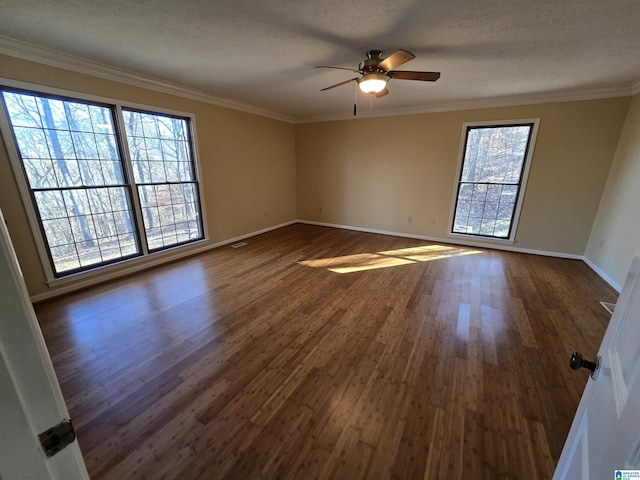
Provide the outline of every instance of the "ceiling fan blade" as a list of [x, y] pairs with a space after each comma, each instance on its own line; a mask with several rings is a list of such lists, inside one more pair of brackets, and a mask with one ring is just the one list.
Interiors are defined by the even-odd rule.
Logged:
[[387, 87], [385, 87], [384, 90], [381, 91], [375, 94], [376, 97], [378, 98], [383, 97], [389, 94], [389, 91]]
[[431, 81], [437, 81], [440, 77], [440, 72], [430, 72], [408, 71], [389, 71], [388, 73], [391, 78], [397, 79], [408, 80]]
[[387, 71], [390, 71], [407, 62], [411, 60], [416, 57], [412, 53], [405, 50], [399, 49], [380, 62], [377, 67]]
[[327, 66], [321, 65], [323, 66], [317, 66], [314, 68], [321, 68], [336, 69], [349, 71], [357, 73], [360, 73], [359, 70], [354, 69], [350, 68], [339, 67], [333, 66]]
[[357, 81], [359, 77], [354, 77], [354, 78], [341, 82], [325, 88], [324, 88], [319, 91], [325, 91], [354, 81]]

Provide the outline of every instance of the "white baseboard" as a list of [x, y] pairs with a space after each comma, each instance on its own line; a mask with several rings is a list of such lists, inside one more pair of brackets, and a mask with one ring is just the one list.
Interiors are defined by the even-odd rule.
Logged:
[[243, 235], [228, 239], [214, 244], [208, 247], [210, 249], [215, 248], [226, 245], [252, 237], [275, 230], [300, 222], [297, 220], [293, 220], [272, 226], [256, 231]]
[[621, 286], [612, 279], [585, 256], [556, 252], [522, 248], [510, 245], [485, 243], [461, 240], [457, 238], [444, 238], [360, 227], [298, 219], [276, 225], [211, 244], [206, 244], [201, 247], [184, 251], [176, 251], [168, 255], [143, 261], [129, 267], [112, 272], [104, 272], [61, 286], [50, 291], [29, 297], [33, 303], [49, 299], [96, 284], [127, 275], [168, 262], [201, 253], [297, 223], [386, 235], [480, 248], [486, 248], [530, 254], [561, 258], [582, 260], [599, 276], [617, 292], [621, 292]]
[[620, 293], [623, 287], [616, 282], [596, 265], [585, 256], [583, 256], [582, 259], [590, 268], [606, 282], [609, 286], [619, 293]]
[[480, 248], [485, 248], [509, 251], [553, 257], [582, 260], [584, 257], [580, 255], [539, 250], [522, 248], [500, 243], [489, 243], [461, 240], [457, 237], [451, 237], [445, 238], [420, 235], [401, 232], [397, 232], [344, 225], [302, 220], [298, 220], [299, 223], [351, 230], [372, 233], [417, 239], [442, 243]]
[[443, 243], [481, 248], [487, 248], [553, 257], [580, 260], [584, 261], [588, 266], [612, 288], [620, 294], [622, 287], [586, 257], [582, 255], [580, 255], [515, 247], [510, 245], [477, 242], [461, 240], [458, 238], [443, 238], [389, 231], [336, 224], [303, 220], [298, 220], [298, 223], [314, 225], [380, 234], [411, 238]]
[[176, 249], [169, 252], [163, 252], [153, 257], [139, 258], [132, 260], [136, 262], [124, 268], [109, 272], [106, 267], [100, 271], [96, 271], [85, 274], [85, 277], [76, 279], [70, 278], [66, 281], [60, 280], [56, 287], [49, 291], [30, 296], [31, 303], [34, 303], [49, 299], [100, 283], [110, 280], [118, 278], [162, 264], [205, 252], [215, 248], [223, 246], [293, 224], [298, 222], [295, 220], [287, 222], [218, 242], [205, 244], [199, 247], [187, 249]]

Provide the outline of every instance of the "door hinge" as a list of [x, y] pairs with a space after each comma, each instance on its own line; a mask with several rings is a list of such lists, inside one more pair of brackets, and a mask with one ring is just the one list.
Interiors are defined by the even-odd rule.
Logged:
[[62, 422], [55, 426], [38, 435], [40, 443], [47, 457], [53, 456], [75, 440], [76, 436], [71, 420], [63, 420]]

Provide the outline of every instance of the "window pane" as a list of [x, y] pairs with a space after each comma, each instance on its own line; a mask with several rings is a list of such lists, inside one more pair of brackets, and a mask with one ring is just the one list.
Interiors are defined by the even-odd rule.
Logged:
[[66, 211], [64, 202], [61, 191], [40, 191], [35, 194], [37, 204], [41, 219], [43, 220], [62, 218], [66, 217]]
[[16, 128], [21, 127], [30, 127], [38, 129], [43, 128], [36, 97], [32, 95], [14, 95], [5, 93], [4, 98], [6, 107], [16, 134]]
[[191, 164], [184, 162], [180, 161], [182, 162], [178, 162], [179, 176], [180, 180], [183, 181], [189, 181], [193, 180], [194, 176], [193, 175], [193, 170]]
[[203, 235], [201, 226], [197, 184], [194, 180], [194, 166], [189, 145], [188, 120], [156, 114], [123, 110], [124, 120], [133, 167], [134, 178], [139, 185], [138, 189], [148, 247], [151, 251], [178, 244], [201, 239]]
[[23, 164], [30, 187], [35, 189], [44, 188], [56, 187], [58, 184], [53, 165], [52, 160], [48, 158], [44, 159], [24, 159]]
[[518, 183], [519, 181], [530, 132], [532, 127], [528, 126], [516, 126], [473, 128], [468, 131], [462, 175], [461, 180], [465, 182], [504, 183]]
[[115, 161], [101, 161], [100, 165], [101, 165], [102, 172], [104, 185], [120, 185], [125, 183], [121, 166], [119, 162]]
[[468, 128], [454, 217], [452, 232], [503, 238], [509, 237], [513, 220], [513, 215], [521, 181], [525, 158], [533, 126], [528, 125], [474, 127]]
[[[89, 110], [89, 106], [82, 103], [64, 102], [64, 107], [68, 121], [69, 127], [71, 130], [83, 132], [94, 132], [93, 124]], [[47, 101], [46, 99], [42, 99], [43, 103]]]
[[14, 131], [20, 156], [24, 159], [35, 158], [50, 158], [49, 147], [43, 129], [26, 128], [22, 127], [15, 127]]
[[77, 270], [81, 267], [75, 244], [58, 247], [50, 247], [50, 253], [55, 265], [57, 271], [61, 272]]
[[[145, 138], [130, 134], [127, 136], [130, 154], [130, 156], [133, 162], [137, 162], [147, 160], [146, 149], [144, 139]], [[129, 128], [135, 129], [137, 127], [128, 125], [132, 122], [131, 118], [127, 124], [127, 128], [129, 132]]]
[[199, 204], [192, 200], [197, 198], [196, 184], [186, 184], [172, 185], [162, 184], [160, 185], [148, 185], [138, 187], [148, 245], [150, 249], [156, 249], [202, 238], [202, 232], [199, 219]]
[[168, 161], [164, 163], [165, 167], [166, 180], [169, 182], [180, 182], [179, 166], [178, 162]]
[[98, 152], [96, 142], [95, 135], [87, 133], [79, 132], [72, 132], [73, 145], [77, 154], [78, 158], [93, 159], [99, 159]]
[[57, 182], [59, 187], [67, 187], [80, 186], [87, 183], [82, 182], [80, 171], [80, 163], [76, 160], [65, 160], [57, 159], [53, 162], [54, 170], [58, 180]]
[[148, 161], [149, 169], [151, 176], [151, 183], [166, 183], [165, 163], [161, 161]]
[[173, 160], [178, 161], [178, 146], [182, 143], [170, 140], [162, 140], [161, 143], [163, 158], [166, 160]]
[[90, 105], [89, 110], [94, 133], [98, 131], [107, 134], [113, 135], [114, 131], [110, 113], [109, 109], [104, 107]]
[[116, 145], [116, 139], [114, 135], [102, 134], [96, 134], [95, 137], [98, 156], [101, 160], [118, 160], [119, 162], [120, 157]]
[[[106, 107], [24, 93], [4, 91], [3, 97], [26, 175], [35, 200], [35, 205], [49, 250], [52, 267], [56, 275], [93, 267], [127, 256], [139, 253], [128, 190], [124, 185], [124, 176], [115, 138], [112, 111]], [[127, 237], [122, 237], [126, 244], [121, 244], [120, 236], [124, 233]]]
[[63, 130], [69, 130], [69, 123], [67, 119], [67, 114], [65, 110], [65, 106], [63, 101], [59, 100], [44, 98], [37, 98], [40, 105], [39, 110], [48, 116], [46, 126], [48, 128]]
[[142, 183], [151, 183], [151, 174], [148, 162], [144, 161], [132, 161], [133, 166], [134, 176], [137, 182]]

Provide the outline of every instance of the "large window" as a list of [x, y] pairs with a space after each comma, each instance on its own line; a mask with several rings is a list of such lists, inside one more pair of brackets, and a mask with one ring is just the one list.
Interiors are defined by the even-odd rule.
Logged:
[[[203, 238], [197, 178], [191, 138], [190, 118], [120, 108], [119, 106], [7, 88], [2, 88], [2, 100], [19, 161], [33, 207], [53, 277], [61, 277]], [[121, 111], [125, 130], [120, 129], [117, 119]]]
[[465, 125], [463, 150], [455, 200], [455, 205], [451, 229], [451, 233], [504, 239], [513, 239], [525, 179], [537, 121], [513, 124], [489, 125]]

